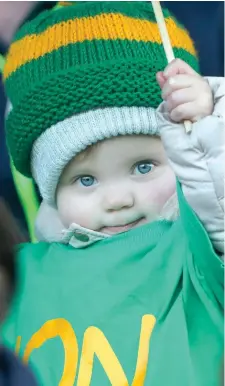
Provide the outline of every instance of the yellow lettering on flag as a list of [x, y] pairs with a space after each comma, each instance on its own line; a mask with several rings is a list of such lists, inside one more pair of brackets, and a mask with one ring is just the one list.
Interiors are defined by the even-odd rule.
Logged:
[[[91, 380], [93, 369], [94, 355], [96, 355], [101, 363], [108, 378], [112, 386], [129, 386], [129, 384], [121, 364], [120, 363], [108, 341], [102, 332], [102, 331], [95, 327], [89, 327], [86, 331], [84, 336], [81, 357], [77, 386], [88, 386], [91, 384]], [[150, 339], [156, 320], [153, 315], [145, 315], [142, 319], [138, 353], [136, 368], [132, 386], [140, 386], [144, 385], [149, 355], [149, 347]]]
[[[130, 386], [127, 378], [122, 366], [107, 339], [101, 330], [96, 327], [92, 326], [87, 328], [84, 334], [80, 363], [77, 381], [77, 386], [90, 386], [93, 371], [94, 357], [96, 355], [100, 362], [112, 386]], [[73, 386], [76, 378], [78, 359], [78, 345], [75, 333], [70, 323], [66, 320], [62, 318], [47, 321], [32, 337], [25, 348], [24, 359], [27, 363], [32, 352], [40, 347], [47, 341], [59, 336], [63, 344], [65, 357], [63, 373], [58, 386]], [[131, 386], [144, 386], [149, 356], [150, 339], [157, 319], [152, 315], [148, 314], [143, 316], [141, 324], [140, 336], [138, 349], [136, 366], [133, 380]], [[18, 354], [20, 349], [21, 337], [18, 337], [16, 349]]]
[[73, 386], [77, 368], [78, 358], [78, 345], [75, 333], [70, 323], [66, 320], [62, 318], [47, 321], [33, 336], [32, 336], [26, 347], [24, 354], [24, 359], [27, 363], [33, 350], [39, 348], [48, 340], [56, 337], [60, 337], [62, 341], [64, 348], [65, 357], [63, 374], [59, 383], [59, 386]]

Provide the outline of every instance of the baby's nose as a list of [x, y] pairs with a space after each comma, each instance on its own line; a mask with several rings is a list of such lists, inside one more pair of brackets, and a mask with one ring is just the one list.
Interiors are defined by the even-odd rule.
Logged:
[[105, 195], [104, 200], [104, 209], [109, 212], [117, 211], [130, 208], [134, 205], [134, 198], [132, 192], [128, 191], [124, 192], [124, 191], [119, 192], [114, 190], [111, 190]]

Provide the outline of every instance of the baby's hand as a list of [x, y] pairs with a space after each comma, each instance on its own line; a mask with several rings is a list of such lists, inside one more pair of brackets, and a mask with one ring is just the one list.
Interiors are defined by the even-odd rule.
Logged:
[[183, 61], [179, 59], [176, 59], [167, 66], [163, 72], [158, 72], [156, 77], [159, 85], [162, 91], [162, 97], [166, 104], [167, 111], [169, 111], [170, 119], [176, 122], [180, 122], [185, 120], [189, 120], [195, 122], [213, 113], [213, 94], [207, 81], [197, 73], [187, 64]]

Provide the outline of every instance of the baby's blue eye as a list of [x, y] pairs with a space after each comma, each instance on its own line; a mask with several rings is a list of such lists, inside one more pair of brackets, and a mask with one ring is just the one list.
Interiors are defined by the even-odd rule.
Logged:
[[95, 184], [96, 180], [93, 176], [82, 176], [84, 177], [80, 177], [76, 180], [80, 182], [80, 184], [86, 187], [89, 187]]
[[134, 173], [137, 174], [147, 174], [153, 170], [154, 166], [152, 163], [148, 162], [143, 162], [138, 164], [137, 164], [134, 169]]

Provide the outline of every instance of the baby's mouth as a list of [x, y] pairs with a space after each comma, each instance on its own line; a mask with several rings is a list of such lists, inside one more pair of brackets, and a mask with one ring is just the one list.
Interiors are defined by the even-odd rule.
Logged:
[[138, 226], [139, 226], [145, 222], [145, 220], [143, 217], [139, 219], [125, 225], [113, 226], [108, 227], [104, 227], [99, 230], [99, 232], [105, 233], [111, 235], [128, 231], [129, 230]]

